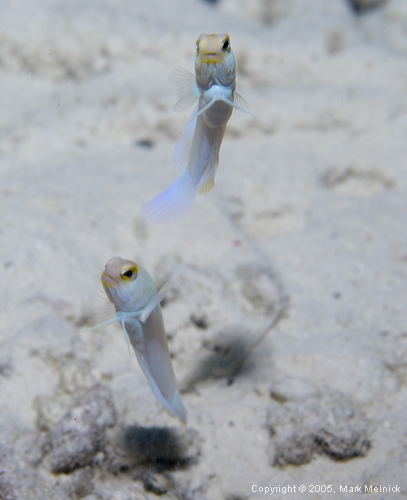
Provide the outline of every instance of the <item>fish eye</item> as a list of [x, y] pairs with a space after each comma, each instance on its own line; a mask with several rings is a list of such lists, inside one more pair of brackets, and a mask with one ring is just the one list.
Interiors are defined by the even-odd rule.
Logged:
[[230, 47], [230, 43], [228, 39], [225, 39], [222, 44], [222, 50], [225, 51]]
[[127, 268], [121, 272], [121, 278], [128, 279], [130, 279], [136, 274], [136, 270], [132, 268]]

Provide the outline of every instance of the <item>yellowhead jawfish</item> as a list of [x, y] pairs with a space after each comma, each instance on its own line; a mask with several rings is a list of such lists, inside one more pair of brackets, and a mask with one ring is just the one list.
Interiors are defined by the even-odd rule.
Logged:
[[163, 224], [181, 217], [190, 207], [197, 193], [207, 193], [213, 188], [215, 176], [219, 161], [219, 152], [227, 124], [234, 108], [249, 113], [247, 103], [235, 90], [236, 70], [234, 54], [231, 48], [229, 35], [224, 34], [201, 34], [196, 42], [197, 48], [195, 60], [195, 75], [179, 68], [171, 73], [170, 79], [181, 86], [181, 98], [173, 108], [180, 110], [186, 109], [198, 99], [196, 107], [176, 146], [173, 157], [173, 161], [176, 167], [184, 172], [164, 191], [142, 207], [143, 213], [154, 222]]
[[186, 422], [186, 411], [179, 394], [168, 347], [161, 310], [160, 303], [170, 288], [168, 282], [158, 293], [152, 278], [146, 270], [129, 260], [125, 260], [119, 257], [113, 257], [106, 265], [101, 277], [102, 284], [108, 298], [114, 305], [116, 312], [115, 317], [99, 325], [94, 326], [91, 330], [105, 326], [116, 321], [120, 322], [124, 333], [130, 355], [130, 343], [133, 348], [141, 368], [145, 375], [158, 401], [168, 410], [170, 414], [179, 418], [182, 422]]

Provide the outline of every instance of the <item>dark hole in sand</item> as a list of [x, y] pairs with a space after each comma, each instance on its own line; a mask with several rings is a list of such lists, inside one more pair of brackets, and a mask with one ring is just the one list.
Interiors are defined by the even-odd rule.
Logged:
[[142, 140], [135, 141], [135, 145], [146, 149], [151, 149], [154, 147], [154, 143], [152, 140], [148, 139], [140, 139]]
[[349, 3], [354, 12], [358, 14], [362, 14], [366, 12], [370, 11], [379, 7], [381, 7], [385, 4], [386, 0], [348, 0]]
[[206, 329], [208, 328], [208, 324], [207, 320], [204, 316], [198, 315], [193, 314], [190, 318], [191, 321], [197, 328], [202, 329]]

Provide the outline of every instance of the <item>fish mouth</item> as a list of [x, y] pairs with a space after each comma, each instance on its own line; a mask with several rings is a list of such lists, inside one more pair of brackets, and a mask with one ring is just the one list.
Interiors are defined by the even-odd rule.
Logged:
[[105, 271], [102, 273], [101, 280], [102, 284], [107, 287], [109, 288], [111, 287], [115, 287], [116, 285], [116, 283], [114, 279]]
[[223, 56], [218, 53], [210, 52], [201, 55], [200, 60], [201, 63], [213, 64], [222, 62], [223, 60]]

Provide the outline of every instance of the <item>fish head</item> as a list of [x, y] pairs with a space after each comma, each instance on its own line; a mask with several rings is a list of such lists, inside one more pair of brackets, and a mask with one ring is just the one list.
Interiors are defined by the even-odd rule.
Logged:
[[203, 89], [209, 88], [215, 82], [218, 84], [229, 87], [235, 83], [235, 61], [233, 52], [231, 48], [229, 35], [225, 33], [221, 34], [201, 34], [195, 43], [197, 47], [195, 61], [195, 68], [197, 83]]
[[117, 311], [135, 311], [144, 307], [156, 291], [154, 283], [150, 275], [142, 268], [132, 261], [124, 259], [120, 257], [113, 257], [106, 265], [101, 277], [101, 281], [106, 294], [108, 298], [114, 305]]

